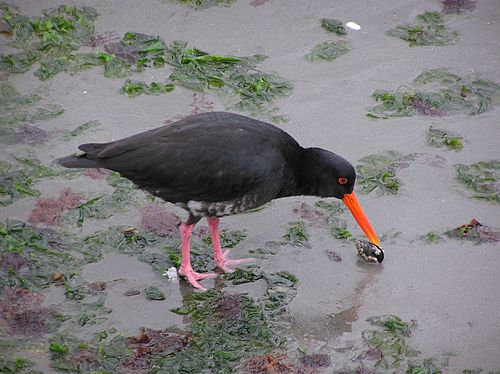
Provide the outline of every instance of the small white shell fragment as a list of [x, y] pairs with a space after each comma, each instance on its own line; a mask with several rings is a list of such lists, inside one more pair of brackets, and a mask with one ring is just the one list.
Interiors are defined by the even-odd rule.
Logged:
[[167, 271], [163, 273], [163, 276], [166, 276], [169, 281], [177, 281], [178, 279], [177, 269], [174, 267], [170, 267]]
[[356, 23], [352, 21], [350, 21], [346, 23], [346, 27], [350, 28], [354, 30], [360, 30], [361, 28], [361, 26]]

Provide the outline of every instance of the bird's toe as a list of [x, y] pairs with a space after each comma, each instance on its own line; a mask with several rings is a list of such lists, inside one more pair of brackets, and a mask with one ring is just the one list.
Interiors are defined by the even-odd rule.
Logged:
[[254, 258], [249, 258], [237, 259], [233, 260], [228, 258], [230, 253], [230, 252], [229, 248], [223, 253], [222, 257], [215, 260], [216, 264], [217, 267], [222, 270], [226, 273], [231, 273], [235, 271], [235, 269], [229, 268], [228, 265], [237, 265], [243, 263], [251, 262], [257, 260]]
[[208, 290], [198, 282], [200, 280], [212, 278], [214, 278], [218, 275], [215, 273], [198, 273], [191, 269], [179, 269], [179, 274], [185, 278], [192, 286], [203, 291], [204, 291]]

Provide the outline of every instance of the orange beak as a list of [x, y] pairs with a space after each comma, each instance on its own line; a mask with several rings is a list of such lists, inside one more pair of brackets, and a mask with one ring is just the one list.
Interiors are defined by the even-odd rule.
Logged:
[[380, 241], [370, 223], [368, 219], [362, 209], [353, 191], [352, 193], [344, 195], [342, 199], [344, 203], [349, 209], [362, 230], [368, 238], [370, 242], [380, 247]]

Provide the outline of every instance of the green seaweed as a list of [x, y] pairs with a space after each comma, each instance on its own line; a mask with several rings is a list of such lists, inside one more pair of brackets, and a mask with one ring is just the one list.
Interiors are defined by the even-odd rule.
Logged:
[[453, 150], [458, 151], [463, 148], [462, 137], [451, 134], [444, 130], [431, 127], [430, 126], [427, 132], [427, 143], [431, 146], [440, 148], [443, 147], [447, 148], [449, 150]]
[[445, 357], [438, 360], [442, 362], [436, 362], [436, 359], [432, 358], [425, 358], [416, 362], [409, 362], [405, 373], [412, 374], [442, 374], [444, 367], [448, 366], [448, 359], [449, 358]]
[[290, 321], [287, 317], [289, 314], [289, 306], [296, 295], [297, 291], [298, 279], [295, 275], [287, 271], [281, 271], [273, 274], [266, 274], [265, 279], [267, 283], [267, 289], [264, 298], [262, 298], [261, 302], [263, 306], [263, 313], [270, 327], [278, 333], [283, 334], [290, 330]]
[[122, 88], [122, 93], [123, 93], [130, 97], [134, 97], [138, 96], [142, 94], [151, 95], [157, 95], [174, 91], [175, 86], [171, 83], [162, 83], [152, 82], [148, 84], [143, 81], [137, 81], [127, 80]]
[[413, 80], [413, 87], [403, 87], [394, 91], [376, 90], [372, 95], [379, 104], [372, 108], [367, 115], [373, 118], [381, 118], [385, 119], [391, 117], [412, 116], [416, 114], [431, 116], [441, 116], [461, 113], [476, 115], [483, 113], [500, 103], [500, 85], [494, 81], [481, 79], [474, 77], [461, 77], [450, 72], [446, 69], [432, 69], [423, 72]]
[[420, 238], [430, 244], [432, 244], [437, 243], [443, 241], [441, 234], [438, 233], [433, 231], [431, 231], [429, 232]]
[[178, 313], [191, 315], [191, 336], [186, 347], [180, 351], [173, 357], [166, 357], [161, 360], [161, 365], [165, 372], [199, 372], [203, 369], [208, 371], [231, 372], [243, 361], [253, 356], [268, 353], [285, 344], [285, 339], [277, 332], [279, 321], [283, 321], [282, 315], [277, 312], [286, 312], [285, 307], [294, 293], [295, 284], [286, 278], [292, 277], [288, 273], [281, 275], [273, 275], [265, 277], [269, 281], [268, 292], [262, 301], [262, 307], [246, 295], [232, 295], [212, 289], [204, 293], [194, 293], [189, 295], [183, 308], [177, 310]]
[[176, 268], [179, 269], [181, 264], [181, 261], [182, 259], [180, 254], [176, 252], [172, 251], [169, 254], [169, 259]]
[[327, 31], [330, 32], [334, 33], [340, 36], [342, 36], [347, 35], [347, 31], [343, 24], [341, 20], [327, 18], [323, 18], [322, 20], [321, 18], [321, 27]]
[[476, 199], [480, 199], [500, 203], [500, 188], [499, 184], [500, 178], [500, 161], [491, 161], [481, 161], [470, 165], [458, 164], [454, 165], [457, 175], [457, 180], [466, 186], [472, 192], [471, 197]]
[[[233, 248], [237, 246], [241, 242], [246, 239], [247, 235], [246, 230], [233, 230], [229, 231], [227, 230], [223, 230], [219, 232], [221, 247], [224, 248]], [[202, 236], [203, 243], [208, 246], [211, 246], [212, 242], [210, 235]]]
[[96, 128], [101, 126], [101, 123], [97, 120], [92, 120], [84, 123], [78, 126], [71, 131], [69, 132], [69, 136], [65, 138], [69, 138], [79, 136], [85, 133], [90, 129]]
[[418, 352], [408, 345], [407, 340], [411, 336], [412, 329], [415, 325], [415, 321], [405, 322], [398, 317], [393, 315], [385, 315], [367, 318], [367, 320], [371, 325], [376, 327], [376, 329], [363, 331], [363, 337], [369, 346], [380, 351], [381, 355], [380, 359], [377, 361], [376, 366], [383, 369], [396, 369], [404, 367], [408, 358], [416, 356]]
[[173, 357], [166, 357], [161, 360], [161, 367], [167, 372], [200, 372], [201, 368], [208, 371], [229, 372], [241, 361], [254, 355], [272, 351], [279, 343], [279, 338], [275, 337], [265, 321], [259, 307], [250, 297], [242, 295], [229, 295], [212, 289], [204, 293], [196, 293], [190, 294], [186, 301], [186, 307], [191, 317], [191, 336], [186, 347], [180, 351]]
[[254, 282], [264, 277], [264, 275], [261, 271], [257, 270], [245, 269], [238, 268], [233, 272], [225, 275], [225, 279], [232, 282], [233, 285], [237, 285], [247, 283]]
[[146, 298], [150, 300], [161, 301], [166, 299], [166, 297], [164, 293], [155, 286], [150, 286], [145, 289], [145, 294]]
[[236, 0], [177, 0], [177, 3], [178, 2], [189, 5], [196, 9], [203, 9], [210, 8], [216, 6], [230, 6], [236, 2]]
[[400, 180], [396, 178], [396, 173], [397, 169], [408, 166], [408, 161], [414, 160], [415, 154], [404, 155], [394, 150], [390, 150], [382, 153], [366, 156], [360, 159], [356, 167], [357, 173], [357, 185], [362, 193], [369, 193], [376, 191], [382, 194], [392, 194], [394, 195], [398, 193], [402, 184]]
[[121, 365], [132, 356], [132, 351], [126, 346], [126, 338], [118, 335], [112, 338], [109, 342], [99, 341], [96, 339], [89, 341], [83, 340], [67, 333], [62, 333], [51, 338], [49, 348], [51, 355], [52, 366], [59, 371], [82, 373], [110, 373], [117, 372]]
[[90, 199], [73, 208], [66, 211], [63, 216], [63, 222], [71, 222], [76, 223], [80, 228], [87, 219], [105, 219], [110, 217], [117, 212], [122, 211], [131, 206], [136, 200], [136, 189], [132, 182], [127, 179], [122, 177], [117, 173], [113, 172], [106, 179], [109, 185], [114, 188], [113, 193], [99, 196]]
[[458, 33], [455, 31], [450, 31], [444, 24], [443, 19], [441, 14], [437, 12], [427, 12], [416, 16], [416, 23], [412, 25], [399, 25], [394, 28], [387, 31], [386, 34], [392, 36], [402, 39], [407, 41], [410, 46], [429, 46], [427, 45], [438, 46], [447, 45], [455, 43], [458, 39]]
[[[128, 32], [122, 42], [112, 46], [107, 49], [136, 66], [134, 70], [140, 70], [147, 66], [160, 67], [168, 63], [172, 68], [172, 72], [164, 83], [155, 82], [148, 84], [142, 81], [127, 81], [122, 88], [122, 92], [130, 97], [134, 97], [144, 94], [158, 94], [170, 92], [177, 86], [200, 92], [213, 91], [223, 98], [228, 108], [244, 111], [256, 116], [263, 115], [278, 121], [284, 119], [275, 113], [277, 109], [271, 105], [277, 99], [287, 96], [292, 88], [291, 84], [285, 81], [275, 73], [265, 73], [257, 70], [257, 64], [264, 60], [265, 56], [239, 57], [207, 53], [196, 48], [188, 48], [186, 42], [180, 41], [173, 42], [169, 47], [165, 47], [162, 40], [157, 37]], [[143, 56], [139, 51], [122, 45], [128, 35], [140, 35], [140, 41], [139, 46], [146, 42], [151, 42], [154, 47], [154, 55]]]
[[[180, 243], [179, 239], [164, 235], [160, 235], [150, 232], [140, 232], [132, 228], [114, 227], [109, 227], [108, 229], [97, 232], [84, 238], [81, 247], [81, 251], [86, 262], [96, 262], [102, 259], [105, 253], [115, 252], [137, 256], [137, 259], [151, 266], [152, 270], [162, 275], [171, 267], [176, 265], [175, 258], [180, 262], [180, 255], [175, 250], [179, 247]], [[148, 248], [155, 251], [159, 251], [164, 250], [169, 256], [158, 253], [151, 253], [147, 251]], [[198, 256], [193, 253], [193, 266]], [[196, 244], [192, 246], [196, 249]]]
[[201, 92], [212, 91], [221, 96], [225, 100], [227, 109], [235, 109], [247, 112], [255, 116], [265, 116], [277, 121], [283, 118], [275, 114], [277, 109], [272, 106], [274, 100], [288, 96], [293, 86], [274, 73], [265, 73], [257, 70], [257, 64], [263, 61], [266, 57], [258, 55], [249, 57], [221, 56], [207, 53], [196, 48], [187, 48], [187, 42], [177, 41], [169, 46], [166, 56], [166, 62], [173, 67], [169, 80], [170, 82], [192, 90]]
[[288, 223], [287, 233], [282, 236], [286, 243], [294, 246], [302, 246], [309, 247], [309, 236], [307, 233], [306, 227], [303, 221], [294, 221]]
[[160, 68], [165, 65], [165, 59], [166, 45], [158, 36], [154, 36], [133, 32], [127, 32], [120, 42], [106, 45], [105, 48], [108, 53], [101, 54], [100, 57], [104, 64], [105, 72], [105, 76], [114, 78], [126, 76], [131, 72], [140, 72], [149, 67]]
[[349, 52], [351, 48], [346, 41], [326, 41], [317, 45], [312, 49], [310, 53], [305, 56], [306, 59], [313, 62], [322, 61], [332, 61], [341, 56]]
[[341, 215], [346, 212], [345, 205], [339, 202], [329, 202], [322, 200], [320, 200], [315, 203], [314, 207], [318, 208], [326, 213], [326, 222], [331, 231], [332, 235], [337, 239], [346, 240], [354, 236], [352, 234], [347, 228], [347, 220]]
[[[133, 72], [139, 72], [149, 67], [159, 68], [167, 64], [171, 66], [172, 72], [165, 83], [151, 83], [127, 81], [121, 92], [133, 97], [143, 94], [159, 94], [172, 91], [175, 85], [201, 92], [213, 91], [222, 97], [227, 108], [247, 112], [255, 116], [263, 116], [276, 121], [283, 121], [284, 117], [276, 114], [277, 108], [272, 104], [275, 100], [288, 96], [293, 86], [274, 73], [266, 73], [259, 70], [257, 64], [264, 60], [264, 56], [238, 57], [207, 53], [196, 48], [188, 48], [185, 42], [173, 42], [168, 48], [159, 36], [151, 36], [134, 32], [127, 32], [119, 43], [105, 45], [106, 52], [75, 53], [82, 43], [88, 43], [94, 38], [93, 22], [98, 15], [89, 8], [84, 7], [80, 9], [68, 6], [61, 6], [55, 10], [47, 11], [45, 16], [37, 18], [28, 18], [18, 15], [12, 18], [14, 22], [38, 25], [36, 30], [30, 30], [31, 36], [27, 37], [26, 41], [39, 37], [38, 29], [45, 28], [47, 33], [49, 53], [44, 46], [43, 53], [37, 50], [38, 43], [26, 42], [16, 46], [26, 49], [18, 54], [6, 55], [2, 57], [3, 63], [11, 66], [10, 71], [27, 71], [35, 61], [41, 61], [40, 66], [35, 73], [40, 79], [47, 79], [62, 71], [73, 73], [95, 66], [104, 66], [104, 76], [109, 77], [124, 77]], [[54, 27], [55, 21], [46, 19], [55, 12], [62, 26]], [[15, 12], [12, 8], [4, 6], [4, 18]], [[84, 24], [77, 27], [73, 23], [75, 17]], [[65, 34], [59, 39], [60, 33]], [[28, 30], [28, 25], [22, 30]]]
[[41, 371], [32, 370], [30, 369], [35, 363], [31, 361], [24, 358], [18, 357], [12, 358], [14, 359], [9, 359], [5, 357], [0, 357], [0, 373], [5, 374], [41, 374]]
[[52, 285], [52, 274], [57, 271], [70, 278], [76, 272], [80, 262], [68, 252], [69, 246], [62, 237], [57, 236], [53, 231], [40, 229], [28, 225], [21, 221], [7, 220], [4, 224], [0, 224], [0, 251], [3, 265], [0, 269], [0, 282], [1, 288], [8, 287], [14, 288], [18, 287], [30, 290], [38, 290]]
[[8, 82], [0, 82], [0, 135], [14, 126], [20, 123], [33, 122], [50, 119], [62, 114], [64, 110], [61, 106], [53, 104], [45, 104], [41, 94], [33, 93], [25, 96], [20, 94], [14, 86]]
[[18, 164], [14, 165], [6, 161], [0, 161], [0, 206], [4, 206], [12, 204], [17, 200], [27, 196], [39, 196], [40, 192], [34, 187], [37, 179], [59, 175], [57, 171], [40, 163], [38, 160], [28, 157], [16, 157]]
[[71, 5], [62, 5], [54, 9], [45, 10], [43, 15], [39, 17], [29, 17], [19, 14], [16, 9], [2, 2], [0, 6], [3, 20], [10, 26], [13, 36], [9, 45], [22, 51], [10, 54], [1, 54], [0, 59], [0, 70], [10, 73], [23, 73], [27, 71], [37, 62], [42, 62], [40, 68], [34, 73], [42, 79], [46, 79], [61, 71], [65, 71], [72, 64], [73, 70], [78, 63], [74, 53], [81, 45], [90, 40], [94, 35], [94, 22], [98, 15], [94, 8], [86, 7], [79, 8]]

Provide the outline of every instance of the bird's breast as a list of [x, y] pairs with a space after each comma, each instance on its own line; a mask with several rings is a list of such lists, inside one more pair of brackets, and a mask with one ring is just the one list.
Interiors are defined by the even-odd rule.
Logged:
[[220, 217], [244, 212], [255, 208], [261, 205], [258, 196], [253, 194], [249, 194], [232, 200], [217, 202], [210, 202], [190, 200], [186, 203], [186, 208], [192, 216], [201, 216]]

